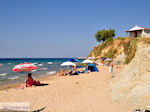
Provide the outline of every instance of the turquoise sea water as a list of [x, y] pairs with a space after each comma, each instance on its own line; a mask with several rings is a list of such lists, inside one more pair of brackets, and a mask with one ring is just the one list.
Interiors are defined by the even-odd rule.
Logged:
[[15, 65], [26, 62], [30, 62], [33, 63], [39, 67], [40, 68], [36, 70], [32, 70], [31, 72], [35, 78], [39, 76], [44, 76], [57, 74], [55, 73], [59, 71], [63, 68], [59, 65], [62, 63], [68, 60], [68, 58], [20, 58], [6, 59], [2, 58], [4, 59], [0, 59], [0, 64], [4, 64], [0, 67], [0, 85], [3, 84], [19, 82], [22, 82], [24, 80], [27, 73], [23, 72], [13, 72], [12, 69]]

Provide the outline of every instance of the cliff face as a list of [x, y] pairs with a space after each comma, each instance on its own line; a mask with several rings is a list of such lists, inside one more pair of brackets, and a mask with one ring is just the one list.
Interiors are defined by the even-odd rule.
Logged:
[[110, 39], [103, 43], [97, 46], [93, 49], [89, 55], [89, 57], [105, 57], [110, 58], [114, 60], [114, 63], [124, 63], [128, 64], [131, 61], [135, 54], [136, 50], [136, 42], [137, 40], [133, 38], [118, 38], [116, 39]]
[[115, 100], [125, 100], [139, 107], [145, 107], [146, 105], [150, 105], [150, 40], [146, 42], [145, 41], [141, 41], [137, 43], [137, 50], [134, 57], [130, 63], [130, 64], [126, 66], [126, 68], [111, 81], [110, 85], [112, 93], [112, 98]]

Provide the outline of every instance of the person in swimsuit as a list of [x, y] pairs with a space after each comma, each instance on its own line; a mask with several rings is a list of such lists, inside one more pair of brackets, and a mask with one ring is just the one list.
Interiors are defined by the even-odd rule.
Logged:
[[36, 81], [32, 78], [32, 74], [30, 73], [28, 73], [28, 79], [26, 81], [26, 87], [30, 87], [34, 85], [37, 86], [41, 85], [42, 84], [38, 81]]

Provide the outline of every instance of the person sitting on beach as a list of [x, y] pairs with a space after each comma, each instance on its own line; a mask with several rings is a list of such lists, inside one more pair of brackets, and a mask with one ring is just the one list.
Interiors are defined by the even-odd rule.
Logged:
[[41, 85], [42, 84], [38, 81], [36, 81], [32, 78], [32, 74], [30, 73], [28, 73], [28, 79], [26, 81], [26, 87], [30, 87], [34, 85], [37, 86]]
[[65, 70], [63, 68], [60, 73], [56, 75], [61, 76], [65, 76]]
[[33, 85], [38, 86], [42, 85], [39, 81], [35, 81], [32, 77], [32, 74], [30, 73], [28, 73], [28, 78], [25, 83], [22, 84], [18, 87], [15, 89], [21, 89], [27, 87], [32, 87]]
[[73, 71], [76, 72], [77, 68], [77, 66], [73, 66]]
[[71, 71], [67, 73], [67, 75], [71, 75], [73, 73], [72, 69]]
[[65, 74], [68, 75], [77, 75], [80, 74], [76, 71], [75, 73], [75, 71], [71, 71]]

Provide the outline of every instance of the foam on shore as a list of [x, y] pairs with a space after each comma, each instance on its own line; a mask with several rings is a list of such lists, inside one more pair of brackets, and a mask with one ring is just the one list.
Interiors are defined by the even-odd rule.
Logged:
[[4, 76], [9, 75], [7, 73], [4, 73], [0, 74], [0, 76]]

